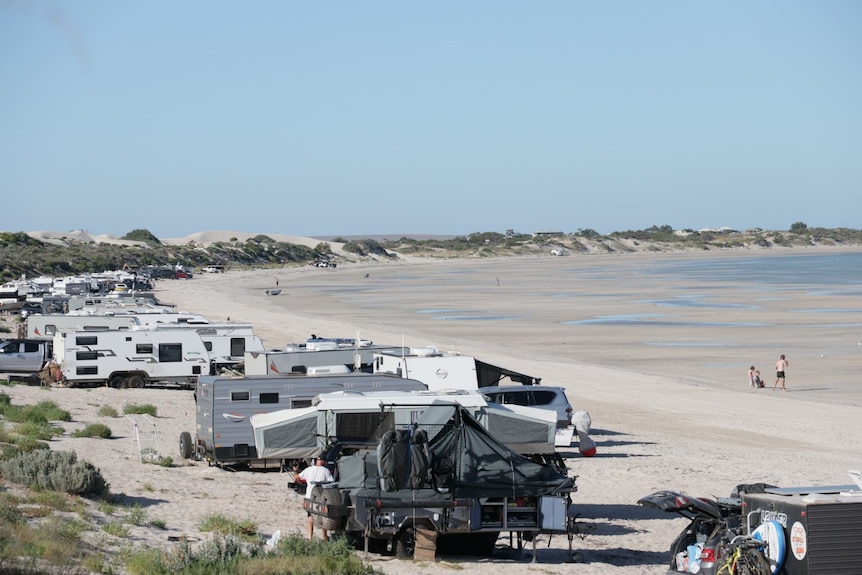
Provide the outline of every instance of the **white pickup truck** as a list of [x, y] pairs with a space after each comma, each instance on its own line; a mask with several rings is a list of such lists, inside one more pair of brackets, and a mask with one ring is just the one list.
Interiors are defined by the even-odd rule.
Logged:
[[52, 357], [52, 342], [32, 339], [10, 339], [0, 341], [0, 373], [37, 375]]

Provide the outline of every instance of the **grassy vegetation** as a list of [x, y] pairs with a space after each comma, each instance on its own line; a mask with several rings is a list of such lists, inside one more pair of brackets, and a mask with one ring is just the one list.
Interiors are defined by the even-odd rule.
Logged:
[[97, 437], [106, 439], [110, 439], [112, 435], [111, 429], [105, 425], [100, 423], [88, 424], [84, 429], [73, 431], [72, 433], [72, 437]]
[[149, 415], [153, 417], [157, 417], [157, 407], [151, 404], [126, 404], [123, 409], [123, 414], [144, 414]]
[[[347, 541], [325, 542], [321, 540], [307, 541], [299, 534], [281, 538], [276, 545], [267, 545], [254, 522], [234, 519], [220, 514], [208, 515], [199, 526], [200, 531], [212, 533], [212, 538], [193, 548], [188, 540], [181, 540], [172, 548], [136, 548], [130, 540], [132, 528], [167, 529], [165, 521], [150, 517], [140, 505], [123, 506], [113, 501], [100, 471], [88, 463], [78, 460], [75, 452], [49, 451], [41, 438], [46, 422], [71, 419], [51, 401], [29, 406], [13, 406], [8, 395], [0, 393], [0, 441], [14, 446], [13, 455], [0, 458], [0, 573], [12, 575], [82, 575], [96, 573], [108, 575], [122, 570], [133, 575], [186, 574], [191, 575], [216, 573], [225, 574], [373, 574], [377, 572], [364, 564]], [[132, 406], [134, 412], [155, 415], [153, 406]], [[45, 446], [24, 448], [28, 440]]]

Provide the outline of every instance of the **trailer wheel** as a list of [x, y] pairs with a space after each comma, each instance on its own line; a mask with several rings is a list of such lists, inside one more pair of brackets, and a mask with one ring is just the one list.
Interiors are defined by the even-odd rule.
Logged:
[[396, 557], [399, 559], [411, 559], [414, 557], [416, 541], [415, 536], [415, 529], [411, 525], [402, 529], [397, 536], [396, 545]]
[[181, 432], [179, 439], [179, 450], [180, 454], [183, 459], [189, 459], [192, 454], [192, 442], [191, 437], [189, 432]]
[[143, 388], [145, 384], [145, 380], [143, 376], [138, 374], [133, 374], [128, 377], [127, 383], [129, 388]]
[[114, 388], [121, 389], [126, 387], [127, 383], [125, 378], [121, 375], [115, 375], [110, 378], [109, 382], [109, 386]]
[[[319, 485], [315, 485], [312, 490], [311, 500], [327, 505], [333, 505], [337, 506], [342, 504], [342, 497], [341, 493], [337, 488], [331, 487], [323, 487]], [[338, 531], [342, 529], [342, 523], [341, 518], [331, 518], [323, 516], [316, 516], [317, 521], [314, 523], [319, 527], [328, 531]]]

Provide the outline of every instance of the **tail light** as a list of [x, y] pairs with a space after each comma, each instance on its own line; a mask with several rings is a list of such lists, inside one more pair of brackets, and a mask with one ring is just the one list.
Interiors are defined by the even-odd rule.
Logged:
[[704, 547], [701, 552], [700, 556], [701, 562], [705, 562], [714, 563], [716, 560], [716, 553], [715, 548], [711, 547]]

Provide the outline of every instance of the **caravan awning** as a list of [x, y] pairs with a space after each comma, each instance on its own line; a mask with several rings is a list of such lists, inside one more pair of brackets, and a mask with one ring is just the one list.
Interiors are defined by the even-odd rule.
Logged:
[[520, 383], [524, 385], [540, 385], [541, 379], [489, 364], [476, 359], [476, 363], [477, 379], [479, 388], [486, 387], [497, 386], [504, 377], [507, 377], [515, 383]]

